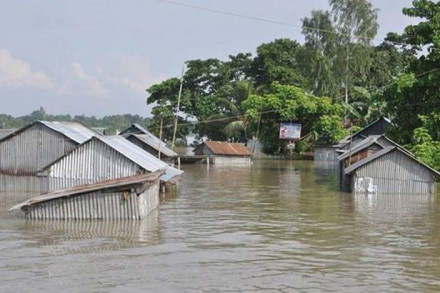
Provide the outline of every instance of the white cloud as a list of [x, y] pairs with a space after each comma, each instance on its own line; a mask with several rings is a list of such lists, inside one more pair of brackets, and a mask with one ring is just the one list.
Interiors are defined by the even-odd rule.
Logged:
[[33, 71], [28, 63], [20, 59], [14, 58], [8, 50], [0, 47], [0, 88], [17, 88], [28, 87], [44, 89], [50, 89], [54, 87], [54, 83], [44, 72], [40, 71]]
[[108, 95], [108, 91], [102, 83], [96, 76], [91, 73], [87, 73], [83, 65], [77, 62], [73, 62], [69, 67], [65, 76], [63, 76], [58, 86], [58, 93], [69, 96], [75, 96], [84, 95], [92, 97], [104, 97]]
[[[75, 62], [58, 64], [48, 64], [44, 72], [33, 69], [26, 61], [14, 58], [8, 50], [0, 48], [0, 90], [13, 90], [7, 94], [21, 97], [22, 101], [29, 100], [32, 95], [32, 103], [25, 103], [30, 105], [50, 109], [55, 113], [63, 113], [67, 111], [72, 114], [83, 113], [125, 113], [148, 114], [151, 109], [145, 103], [147, 96], [146, 89], [153, 84], [164, 80], [166, 76], [154, 73], [151, 68], [150, 59], [144, 56], [134, 55], [103, 56], [92, 63]], [[10, 108], [17, 107], [24, 102], [17, 103], [10, 99]]]
[[156, 74], [152, 72], [150, 59], [146, 57], [137, 55], [132, 56], [126, 55], [120, 55], [108, 58], [101, 66], [96, 68], [96, 76], [103, 82], [114, 88], [131, 92], [132, 94], [141, 95], [143, 98], [146, 94], [145, 90], [153, 84], [163, 80], [167, 77], [162, 74]]

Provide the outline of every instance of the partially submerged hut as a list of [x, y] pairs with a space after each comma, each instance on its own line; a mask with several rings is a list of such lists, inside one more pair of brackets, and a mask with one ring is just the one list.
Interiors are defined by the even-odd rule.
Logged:
[[128, 140], [146, 151], [162, 160], [170, 162], [174, 162], [178, 158], [178, 154], [171, 149], [172, 148], [167, 147], [165, 142], [161, 141], [160, 139], [140, 125], [136, 123], [134, 123], [127, 129], [119, 133]]
[[379, 193], [408, 194], [435, 194], [436, 190], [436, 182], [440, 177], [440, 173], [415, 158], [411, 153], [399, 146], [386, 146], [385, 148], [378, 150], [348, 166], [343, 168], [343, 190], [350, 192], [361, 193]]
[[344, 152], [340, 150], [346, 150], [363, 141], [366, 137], [374, 135], [381, 135], [385, 134], [387, 129], [392, 125], [390, 119], [383, 117], [381, 117], [365, 127], [359, 131], [351, 135], [346, 137], [337, 143], [333, 145], [323, 144], [318, 143], [315, 147], [314, 152], [314, 161], [332, 161], [337, 162], [337, 157]]
[[137, 123], [133, 123], [130, 127], [120, 132], [119, 135], [121, 135], [125, 137], [129, 135], [130, 134], [151, 134], [149, 131], [139, 124]]
[[61, 190], [54, 191], [49, 193], [32, 198], [11, 208], [10, 211], [20, 209], [23, 211], [28, 219], [63, 220], [72, 219], [76, 220], [89, 219], [109, 220], [120, 219], [141, 219], [148, 214], [158, 206], [159, 200], [158, 194], [159, 190], [159, 177], [162, 172], [155, 172], [116, 179], [107, 180], [89, 184], [81, 185]]
[[[126, 136], [126, 139], [132, 143], [143, 149], [149, 153], [163, 160], [168, 161], [174, 161], [179, 155], [171, 149], [166, 146], [166, 144], [149, 132], [148, 134], [130, 134]], [[159, 155], [160, 152], [160, 157]]]
[[57, 122], [37, 121], [13, 132], [0, 139], [0, 191], [9, 193], [24, 192], [39, 193], [39, 183], [36, 174], [39, 170], [63, 156], [80, 144], [84, 142], [93, 136], [98, 134], [89, 128], [82, 124], [77, 122]]
[[183, 172], [172, 167], [145, 151], [130, 142], [121, 136], [100, 136], [91, 138], [76, 148], [66, 155], [49, 165], [39, 172], [39, 176], [41, 176], [41, 189], [45, 191], [52, 191], [71, 187], [79, 185], [88, 184], [105, 180], [111, 180], [144, 173], [149, 173], [164, 170], [164, 174], [160, 176], [161, 182], [174, 183]]
[[236, 143], [215, 141], [205, 141], [195, 148], [194, 153], [197, 155], [204, 155], [209, 157], [214, 164], [219, 165], [227, 165], [231, 166], [240, 165], [251, 165], [251, 157], [252, 153], [248, 150], [244, 144], [240, 143]]

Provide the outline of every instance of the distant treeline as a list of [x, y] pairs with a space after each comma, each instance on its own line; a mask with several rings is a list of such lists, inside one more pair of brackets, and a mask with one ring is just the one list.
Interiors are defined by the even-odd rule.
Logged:
[[5, 114], [0, 114], [0, 129], [11, 129], [20, 128], [28, 124], [39, 120], [50, 121], [78, 121], [90, 127], [99, 127], [105, 128], [107, 134], [114, 134], [127, 128], [134, 123], [138, 123], [144, 127], [148, 127], [150, 123], [150, 118], [145, 118], [138, 115], [125, 114], [121, 115], [111, 115], [100, 118], [93, 116], [78, 115], [72, 116], [68, 114], [54, 115], [46, 113], [46, 111], [41, 106], [40, 109], [34, 111], [27, 115], [19, 117], [15, 117]]

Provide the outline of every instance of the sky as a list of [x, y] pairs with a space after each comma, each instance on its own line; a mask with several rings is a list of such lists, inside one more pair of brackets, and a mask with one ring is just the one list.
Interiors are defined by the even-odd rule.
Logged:
[[[151, 105], [146, 105], [146, 88], [170, 77], [179, 77], [185, 60], [213, 58], [226, 60], [228, 56], [243, 52], [255, 53], [255, 49], [261, 44], [279, 38], [290, 38], [303, 42], [301, 31], [301, 19], [310, 16], [312, 9], [329, 9], [327, 0], [130, 0], [123, 1], [115, 0], [36, 0], [30, 1], [0, 0], [0, 114], [8, 114], [16, 117], [24, 115], [42, 107], [50, 114], [93, 115], [99, 117], [116, 114], [137, 114], [145, 117], [150, 115]], [[402, 8], [411, 6], [411, 0], [371, 0], [373, 6], [379, 9], [378, 18], [380, 29], [373, 43], [378, 44], [390, 31], [401, 32], [406, 25], [419, 22], [401, 14]], [[173, 4], [173, 2], [241, 15], [291, 24], [285, 25], [259, 21], [247, 18], [216, 13]]]

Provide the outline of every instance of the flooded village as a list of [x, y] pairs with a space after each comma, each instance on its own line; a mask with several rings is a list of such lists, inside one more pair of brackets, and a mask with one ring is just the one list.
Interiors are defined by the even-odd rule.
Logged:
[[34, 1], [27, 3], [5, 0], [0, 5], [0, 292], [399, 292], [440, 292], [440, 53], [440, 1], [425, 0], [381, 1], [377, 0], [269, 1], [134, 0], [124, 1]]
[[[149, 282], [130, 282], [134, 289], [176, 291], [189, 281], [194, 282], [192, 286], [184, 285], [185, 291], [196, 291], [203, 287], [239, 291], [268, 284], [277, 290], [291, 289], [305, 281], [302, 276], [286, 279], [269, 272], [282, 272], [286, 266], [302, 275], [311, 270], [325, 275], [332, 271], [337, 279], [344, 276], [354, 282], [351, 287], [361, 291], [379, 287], [386, 291], [393, 288], [388, 281], [396, 278], [402, 281], [424, 274], [423, 280], [402, 285], [404, 291], [417, 288], [429, 291], [437, 287], [435, 269], [440, 261], [430, 258], [438, 252], [436, 233], [440, 208], [436, 186], [440, 173], [421, 162], [410, 152], [386, 137], [384, 125], [392, 122], [381, 118], [332, 146], [315, 146], [315, 160], [252, 159], [252, 152], [242, 143], [206, 141], [192, 149], [195, 158], [177, 167], [179, 155], [142, 126], [135, 124], [117, 135], [105, 136], [80, 123], [38, 121], [0, 137], [1, 192], [0, 229], [14, 234], [14, 242], [4, 233], [0, 242], [9, 255], [21, 253], [31, 260], [43, 253], [49, 262], [24, 269], [31, 274], [34, 270], [45, 271], [54, 277], [31, 278], [32, 285], [50, 291], [49, 287], [64, 284], [73, 285], [74, 280], [57, 269], [73, 273], [82, 280], [78, 290], [100, 290], [104, 288], [96, 280], [105, 268], [123, 266], [122, 274], [133, 258], [137, 264], [145, 262], [144, 270], [134, 275], [145, 277]], [[7, 292], [23, 288], [12, 281], [21, 270], [15, 259], [3, 254], [3, 268]], [[244, 270], [238, 278], [223, 272], [222, 266]], [[109, 276], [103, 276], [116, 291], [126, 288]], [[156, 266], [165, 267], [168, 274], [167, 282], [162, 282]], [[388, 272], [399, 266], [406, 271], [401, 273], [382, 273], [376, 270], [377, 265]], [[357, 276], [365, 270], [369, 271], [374, 283]], [[325, 286], [327, 278], [316, 278], [317, 286]], [[328, 288], [336, 291], [342, 288], [335, 283]], [[271, 260], [263, 263], [259, 260], [264, 254]], [[87, 265], [89, 257], [96, 259], [93, 265]], [[214, 279], [210, 271], [220, 273]], [[410, 227], [411, 234], [402, 233]], [[337, 257], [331, 262], [327, 255]], [[401, 261], [402, 253], [409, 253]], [[313, 288], [303, 285], [306, 291]]]

